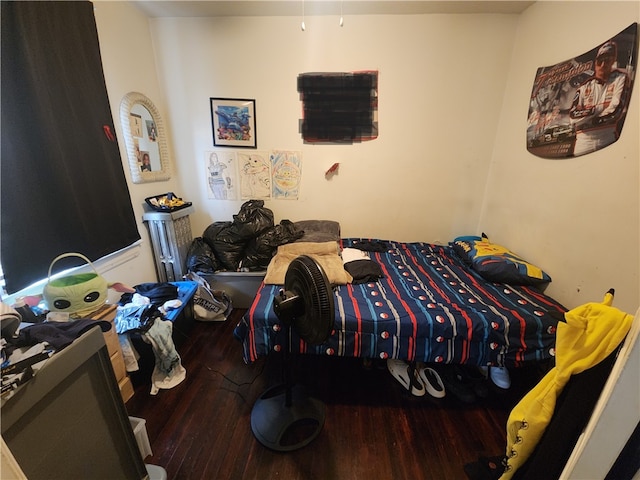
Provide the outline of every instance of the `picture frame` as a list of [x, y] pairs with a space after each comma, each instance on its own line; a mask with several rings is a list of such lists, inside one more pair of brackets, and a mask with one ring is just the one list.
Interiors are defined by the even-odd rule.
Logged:
[[216, 98], [210, 97], [210, 103], [213, 141], [214, 147], [253, 148], [257, 148], [256, 125], [256, 115], [255, 100], [251, 99], [225, 98]]

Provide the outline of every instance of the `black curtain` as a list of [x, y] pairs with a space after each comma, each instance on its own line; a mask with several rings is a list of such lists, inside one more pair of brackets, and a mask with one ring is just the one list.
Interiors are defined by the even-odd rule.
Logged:
[[[61, 253], [78, 252], [94, 260], [132, 244], [140, 238], [138, 232], [117, 142], [104, 79], [92, 3], [83, 1], [1, 1], [1, 117], [0, 200], [1, 214], [0, 261], [4, 270], [7, 292], [12, 293], [46, 277], [50, 262]], [[60, 262], [55, 269], [81, 264], [82, 260], [70, 258], [70, 263]]]

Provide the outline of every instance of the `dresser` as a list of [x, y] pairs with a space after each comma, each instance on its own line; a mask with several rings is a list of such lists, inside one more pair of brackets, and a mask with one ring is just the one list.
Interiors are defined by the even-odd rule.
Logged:
[[133, 386], [129, 377], [126, 371], [124, 359], [121, 349], [118, 336], [115, 328], [114, 321], [116, 313], [116, 305], [103, 305], [105, 306], [86, 316], [94, 320], [108, 321], [112, 324], [112, 328], [108, 331], [103, 333], [105, 341], [115, 375], [123, 400], [125, 403], [133, 396], [134, 392]]

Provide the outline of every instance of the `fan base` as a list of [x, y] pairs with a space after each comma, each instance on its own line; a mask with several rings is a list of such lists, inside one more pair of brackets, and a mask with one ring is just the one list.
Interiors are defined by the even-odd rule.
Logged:
[[258, 441], [263, 445], [273, 450], [280, 451], [292, 451], [304, 447], [317, 437], [323, 427], [325, 419], [325, 405], [318, 400], [307, 396], [299, 385], [292, 387], [291, 394], [291, 406], [286, 406], [286, 387], [284, 384], [271, 387], [256, 400], [251, 413], [251, 428]]

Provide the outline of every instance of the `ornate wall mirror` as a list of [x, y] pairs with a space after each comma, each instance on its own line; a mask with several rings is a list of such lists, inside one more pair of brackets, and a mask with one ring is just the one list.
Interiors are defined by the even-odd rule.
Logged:
[[154, 104], [143, 94], [136, 92], [131, 92], [123, 97], [120, 108], [120, 116], [133, 183], [140, 183], [169, 180], [170, 176], [170, 159], [162, 119]]

